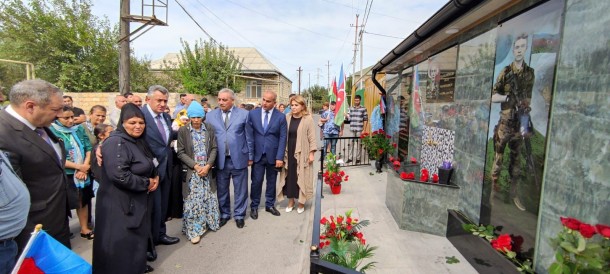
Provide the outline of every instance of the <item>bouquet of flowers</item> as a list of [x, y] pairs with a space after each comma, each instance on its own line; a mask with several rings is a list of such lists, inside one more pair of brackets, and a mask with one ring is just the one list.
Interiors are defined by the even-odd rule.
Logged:
[[340, 166], [338, 165], [336, 160], [336, 156], [329, 152], [326, 156], [325, 162], [326, 170], [323, 175], [324, 183], [325, 183], [332, 187], [335, 186], [340, 186], [343, 181], [348, 181], [349, 177], [344, 171], [340, 170]]
[[[552, 244], [556, 248], [555, 262], [551, 264], [548, 272], [552, 274], [567, 273], [610, 273], [610, 226], [601, 224], [593, 225], [582, 222], [574, 218], [569, 218], [559, 217], [564, 227], [558, 234], [557, 237], [551, 240]], [[594, 237], [597, 233], [602, 237]]]
[[[340, 215], [335, 217], [331, 215], [329, 220], [325, 216], [319, 221], [322, 227], [322, 231], [320, 237], [320, 248], [322, 252], [322, 259], [332, 263], [353, 269], [356, 269], [364, 259], [372, 257], [377, 247], [371, 247], [367, 245], [362, 232], [358, 231], [369, 224], [368, 220], [359, 221], [350, 217], [353, 210], [347, 210], [345, 217]], [[372, 269], [376, 262], [369, 262], [357, 270], [361, 272]]]
[[391, 137], [390, 135], [386, 135], [382, 129], [377, 130], [379, 131], [375, 131], [370, 134], [366, 133], [361, 134], [360, 138], [364, 146], [368, 153], [370, 159], [379, 160], [384, 153], [386, 153], [389, 155], [393, 154], [397, 146], [397, 144], [390, 141]]

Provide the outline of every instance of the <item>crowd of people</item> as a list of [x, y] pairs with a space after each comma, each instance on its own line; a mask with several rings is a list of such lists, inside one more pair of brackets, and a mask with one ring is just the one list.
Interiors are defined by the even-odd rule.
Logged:
[[[25, 80], [12, 87], [9, 94], [10, 104], [0, 112], [0, 174], [11, 173], [16, 176], [2, 176], [0, 203], [0, 274], [11, 272], [17, 257], [23, 250], [36, 224], [42, 224], [44, 230], [69, 249], [72, 235], [67, 221], [74, 208], [80, 225], [80, 237], [93, 241], [93, 272], [98, 273], [146, 273], [155, 270], [146, 262], [157, 260], [156, 246], [177, 244], [181, 238], [166, 234], [166, 220], [182, 217], [182, 232], [193, 245], [199, 243], [207, 231], [218, 231], [233, 218], [238, 229], [244, 228], [247, 210], [252, 221], [257, 219], [265, 184], [264, 210], [274, 216], [281, 216], [276, 203], [288, 198], [287, 212], [305, 212], [305, 202], [313, 197], [313, 181], [312, 166], [317, 148], [314, 122], [302, 96], [291, 95], [287, 106], [277, 103], [277, 94], [271, 90], [263, 92], [260, 105], [249, 111], [237, 106], [234, 91], [226, 88], [218, 91], [218, 106], [213, 110], [207, 100], [195, 101], [193, 95], [183, 94], [171, 117], [168, 106], [169, 90], [156, 84], [148, 89], [145, 100], [134, 94], [117, 95], [115, 99], [116, 110], [108, 112], [106, 106], [94, 105], [87, 114], [73, 105], [72, 97], [64, 95], [59, 88], [43, 80]], [[95, 196], [95, 207], [92, 211], [92, 200]], [[248, 181], [248, 168], [252, 175]], [[230, 194], [231, 181], [234, 189]]]

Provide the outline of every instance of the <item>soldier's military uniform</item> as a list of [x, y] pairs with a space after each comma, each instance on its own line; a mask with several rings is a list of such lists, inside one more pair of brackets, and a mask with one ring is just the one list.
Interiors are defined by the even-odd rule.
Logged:
[[495, 154], [492, 172], [492, 180], [494, 185], [496, 184], [502, 167], [504, 151], [507, 143], [510, 149], [509, 173], [511, 180], [511, 196], [515, 197], [516, 188], [514, 180], [519, 174], [518, 156], [523, 142], [523, 137], [519, 131], [520, 125], [517, 112], [519, 107], [523, 100], [530, 102], [535, 77], [534, 70], [523, 61], [522, 68], [516, 68], [513, 63], [505, 67], [500, 73], [494, 86], [493, 92], [498, 94], [507, 96], [507, 101], [501, 103], [500, 119], [494, 130], [494, 148]]

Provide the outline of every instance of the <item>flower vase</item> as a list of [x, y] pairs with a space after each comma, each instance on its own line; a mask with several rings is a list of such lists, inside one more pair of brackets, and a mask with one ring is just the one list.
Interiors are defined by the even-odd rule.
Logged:
[[377, 173], [381, 173], [382, 172], [383, 160], [383, 158], [385, 157], [381, 156], [375, 161], [375, 165], [376, 171]]
[[336, 194], [334, 195], [340, 194], [341, 190], [341, 185], [334, 185], [330, 187], [331, 189], [332, 194]]

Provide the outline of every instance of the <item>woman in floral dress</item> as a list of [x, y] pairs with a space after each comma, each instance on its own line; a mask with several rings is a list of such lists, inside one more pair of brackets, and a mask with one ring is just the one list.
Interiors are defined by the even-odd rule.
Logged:
[[178, 158], [183, 162], [183, 168], [187, 170], [187, 174], [184, 178], [183, 185], [184, 208], [183, 215], [183, 232], [193, 244], [197, 244], [205, 232], [209, 229], [215, 231], [219, 228], [219, 210], [216, 189], [215, 177], [211, 172], [216, 158], [217, 150], [216, 140], [212, 126], [203, 122], [205, 116], [205, 112], [202, 106], [197, 102], [192, 102], [187, 110], [190, 123], [180, 128], [178, 133], [177, 148]]

